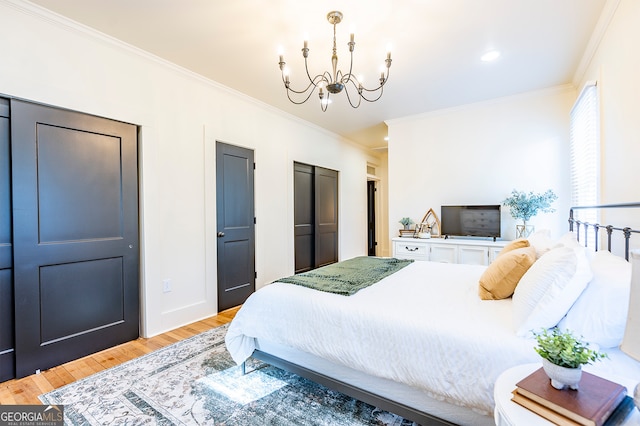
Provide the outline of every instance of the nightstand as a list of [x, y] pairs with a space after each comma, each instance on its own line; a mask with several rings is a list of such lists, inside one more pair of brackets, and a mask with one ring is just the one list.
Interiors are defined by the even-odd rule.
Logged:
[[[512, 392], [515, 388], [515, 384], [541, 366], [541, 362], [540, 363], [525, 364], [510, 368], [502, 373], [496, 381], [494, 389], [494, 398], [495, 402], [494, 419], [497, 426], [518, 426], [522, 425], [533, 426], [543, 426], [554, 425], [552, 423], [529, 410], [512, 401], [511, 402]], [[625, 426], [640, 426], [640, 412], [635, 408], [623, 424]], [[607, 377], [603, 375], [603, 377], [621, 384], [627, 387], [628, 395], [632, 394], [635, 384], [623, 378], [619, 378]]]

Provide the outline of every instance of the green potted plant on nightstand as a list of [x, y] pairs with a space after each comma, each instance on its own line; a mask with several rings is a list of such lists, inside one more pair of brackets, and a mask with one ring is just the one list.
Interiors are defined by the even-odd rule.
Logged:
[[573, 389], [578, 389], [578, 384], [582, 376], [582, 365], [588, 364], [607, 357], [607, 353], [602, 353], [589, 348], [587, 344], [574, 336], [569, 330], [562, 331], [556, 327], [550, 330], [545, 329], [539, 333], [534, 333], [537, 343], [535, 350], [541, 356], [544, 370], [551, 379], [551, 385], [557, 389], [563, 389], [566, 387]]

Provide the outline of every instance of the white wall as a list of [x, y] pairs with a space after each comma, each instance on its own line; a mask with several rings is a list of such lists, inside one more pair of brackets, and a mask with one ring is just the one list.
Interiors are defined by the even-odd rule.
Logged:
[[[583, 75], [578, 75], [580, 89], [588, 81], [597, 81], [600, 99], [601, 123], [601, 203], [624, 203], [640, 201], [640, 190], [638, 186], [638, 167], [640, 163], [640, 56], [637, 45], [640, 35], [640, 3], [636, 0], [621, 0], [614, 11], [613, 16]], [[605, 220], [630, 226], [640, 230], [640, 208], [625, 213], [612, 211], [605, 215]], [[632, 237], [632, 248], [640, 248], [640, 234]]]
[[[142, 268], [143, 332], [148, 336], [215, 314], [217, 310], [215, 227], [215, 141], [220, 141], [254, 149], [257, 166], [255, 174], [257, 288], [293, 272], [293, 162], [298, 161], [339, 170], [340, 259], [366, 254], [366, 163], [376, 160], [360, 148], [322, 130], [151, 56], [18, 0], [0, 1], [0, 52], [0, 94], [16, 97], [141, 125], [140, 153], [141, 249]], [[162, 294], [162, 281], [165, 277], [172, 280], [173, 292]]]
[[[572, 86], [565, 86], [540, 91], [389, 121], [389, 225], [390, 237], [395, 237], [400, 226], [397, 221], [406, 215], [418, 222], [430, 207], [439, 215], [441, 205], [476, 204], [500, 204], [513, 190], [543, 192], [551, 187], [560, 198], [552, 205], [558, 210], [554, 213], [540, 214], [530, 221], [539, 229], [549, 229], [557, 236], [566, 231], [569, 204], [568, 159], [568, 115], [576, 95]], [[508, 208], [502, 210], [502, 238], [514, 239], [516, 222], [508, 213]]]

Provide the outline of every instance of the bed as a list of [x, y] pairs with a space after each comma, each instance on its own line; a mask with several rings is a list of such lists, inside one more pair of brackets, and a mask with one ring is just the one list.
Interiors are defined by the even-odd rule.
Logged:
[[[584, 333], [611, 356], [597, 367], [611, 374], [640, 379], [640, 364], [619, 351], [617, 346], [622, 338], [631, 271], [627, 261], [604, 251], [594, 253], [586, 250], [575, 231], [554, 241], [543, 233], [513, 244], [498, 259], [520, 258], [525, 251], [531, 263], [516, 280], [513, 296], [504, 297], [502, 283], [515, 280], [511, 276], [494, 279], [494, 284], [479, 288], [495, 274], [496, 265], [482, 266], [415, 261], [349, 296], [284, 282], [274, 282], [250, 296], [230, 324], [226, 339], [227, 349], [239, 365], [250, 356], [293, 372], [421, 424], [493, 425], [493, 385], [500, 373], [513, 366], [539, 361], [530, 330], [558, 324]], [[589, 228], [570, 215], [571, 226]], [[601, 286], [617, 283], [613, 292]], [[608, 303], [602, 303], [602, 294], [608, 294]], [[635, 231], [628, 229], [625, 240]], [[500, 295], [491, 301], [492, 292]], [[599, 311], [592, 308], [596, 299]]]

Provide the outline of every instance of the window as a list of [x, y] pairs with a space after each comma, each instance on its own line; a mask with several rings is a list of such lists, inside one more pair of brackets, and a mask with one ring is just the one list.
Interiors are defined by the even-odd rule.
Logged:
[[[590, 82], [585, 85], [571, 111], [570, 118], [570, 168], [571, 190], [571, 206], [586, 206], [597, 205], [599, 201], [600, 149], [600, 123], [598, 94], [596, 82]], [[576, 210], [573, 215], [581, 221], [592, 224], [599, 223], [599, 217], [596, 210]], [[589, 231], [588, 240], [589, 247], [594, 247], [594, 234]]]

